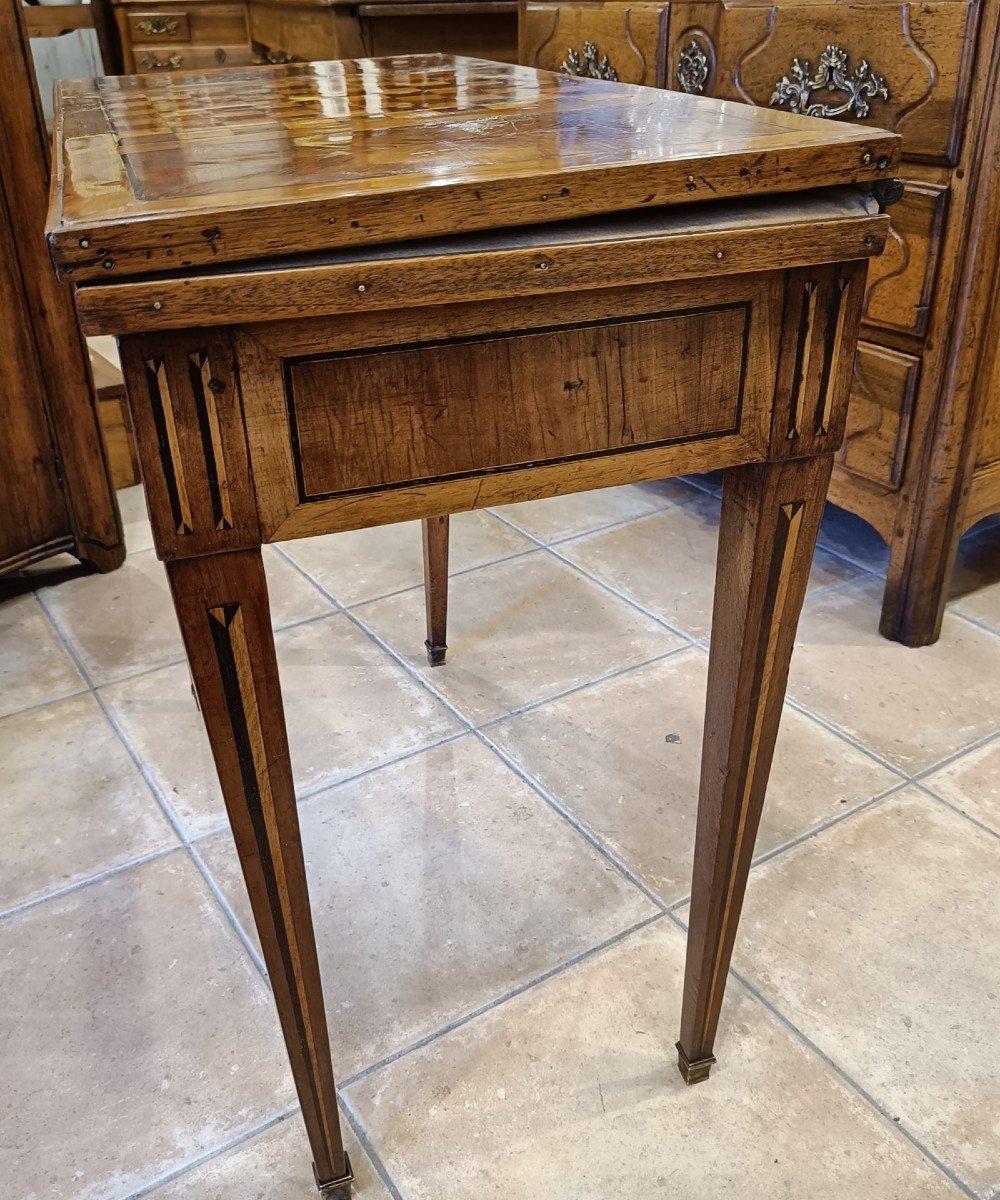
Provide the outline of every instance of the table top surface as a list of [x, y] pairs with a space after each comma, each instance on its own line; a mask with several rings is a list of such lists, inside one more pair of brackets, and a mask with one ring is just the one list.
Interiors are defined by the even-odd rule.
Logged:
[[883, 131], [667, 91], [569, 77], [523, 67], [439, 54], [63, 82], [57, 93], [52, 201], [48, 227], [54, 260], [82, 278], [189, 267], [200, 262], [236, 260], [583, 216], [653, 205], [811, 188], [891, 177], [900, 139]]

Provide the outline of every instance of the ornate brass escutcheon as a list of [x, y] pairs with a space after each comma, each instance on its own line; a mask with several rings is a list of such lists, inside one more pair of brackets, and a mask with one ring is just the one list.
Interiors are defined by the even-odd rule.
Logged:
[[693, 38], [679, 54], [676, 77], [682, 91], [691, 94], [703, 94], [710, 71], [708, 56]]
[[[786, 75], [778, 82], [770, 101], [771, 106], [786, 107], [794, 113], [825, 118], [847, 115], [861, 118], [868, 117], [870, 110], [869, 99], [889, 100], [889, 91], [885, 79], [872, 71], [867, 61], [862, 60], [853, 74], [848, 74], [848, 52], [835, 45], [827, 45], [820, 58], [819, 68], [813, 77], [810, 60], [793, 59], [790, 78]], [[827, 91], [846, 94], [846, 98], [840, 105], [829, 105], [812, 99], [816, 91]]]
[[561, 74], [610, 81], [618, 81], [617, 71], [611, 65], [606, 55], [599, 57], [599, 50], [593, 42], [585, 41], [581, 52], [571, 48], [567, 49], [567, 56], [559, 68]]

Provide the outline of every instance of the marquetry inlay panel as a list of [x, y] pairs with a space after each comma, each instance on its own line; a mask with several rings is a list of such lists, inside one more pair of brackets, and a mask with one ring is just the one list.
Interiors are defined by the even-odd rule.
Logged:
[[775, 454], [783, 458], [836, 449], [843, 437], [851, 364], [841, 351], [846, 333], [855, 343], [863, 298], [864, 275], [851, 267], [826, 270], [790, 273], [785, 310], [785, 326], [779, 382], [779, 403], [776, 409], [775, 439], [782, 439], [786, 446], [774, 445]]
[[201, 553], [206, 545], [222, 543], [227, 550], [253, 545], [259, 529], [251, 485], [241, 403], [231, 340], [226, 333], [205, 330], [194, 340], [182, 334], [121, 339], [122, 363], [128, 384], [130, 407], [135, 426], [145, 485], [152, 499], [153, 518], [172, 552], [167, 557]]

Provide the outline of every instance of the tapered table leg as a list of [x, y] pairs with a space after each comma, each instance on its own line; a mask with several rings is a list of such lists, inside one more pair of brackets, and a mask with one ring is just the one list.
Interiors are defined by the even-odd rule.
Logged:
[[205, 724], [210, 740], [256, 922], [314, 1158], [314, 1167], [321, 1194], [343, 1200], [350, 1196], [351, 1169], [342, 1142], [326, 1020], [302, 851], [261, 551], [247, 550], [167, 563], [167, 571]]
[[680, 1041], [677, 1045], [681, 1072], [688, 1084], [706, 1079], [714, 1061], [713, 1046], [784, 699], [790, 657], [833, 462], [829, 456], [730, 469], [725, 473], [709, 670], [707, 702]]
[[434, 666], [444, 664], [447, 647], [448, 571], [449, 543], [449, 517], [446, 515], [423, 519], [423, 555], [427, 636], [425, 644], [430, 665]]

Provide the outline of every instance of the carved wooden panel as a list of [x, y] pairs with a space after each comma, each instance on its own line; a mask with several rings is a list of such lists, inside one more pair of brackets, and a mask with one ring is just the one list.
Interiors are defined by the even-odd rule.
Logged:
[[488, 468], [499, 469], [583, 458], [629, 448], [641, 449], [694, 437], [737, 431], [746, 365], [749, 305], [736, 305], [514, 335], [458, 340], [390, 351], [339, 354], [288, 362], [286, 381], [302, 500], [315, 499], [355, 490], [375, 490], [438, 478], [460, 477]]
[[883, 255], [871, 261], [866, 299], [865, 320], [885, 328], [921, 335], [926, 332], [940, 254], [942, 230], [947, 204], [948, 188], [908, 180], [903, 200], [891, 209], [891, 227]]
[[720, 12], [719, 0], [677, 0], [669, 5], [669, 31], [665, 59], [664, 86], [691, 94], [715, 96], [717, 83], [717, 64], [716, 41]]
[[528, 3], [522, 8], [520, 26], [520, 62], [542, 69], [615, 80], [626, 83], [660, 86], [662, 45], [666, 27], [666, 7], [661, 4], [641, 4], [601, 3], [579, 4]]
[[909, 438], [913, 403], [919, 375], [920, 359], [865, 342], [859, 344], [855, 362], [844, 444], [838, 456], [839, 463], [850, 472], [896, 492], [901, 484]]
[[260, 544], [231, 338], [227, 334], [208, 330], [198, 333], [126, 338], [121, 341], [122, 365], [152, 518], [164, 557], [182, 557], [206, 552], [206, 548], [233, 549]]
[[900, 133], [904, 140], [904, 154], [910, 158], [953, 165], [957, 158], [971, 65], [972, 38], [966, 35], [977, 6], [969, 0], [935, 0], [921, 5], [894, 2], [781, 4], [756, 6], [730, 3], [723, 6], [718, 35], [718, 82], [715, 95], [755, 104], [868, 123]]

